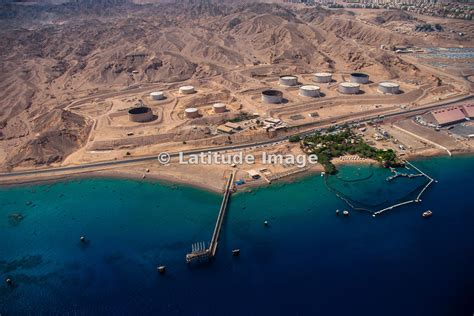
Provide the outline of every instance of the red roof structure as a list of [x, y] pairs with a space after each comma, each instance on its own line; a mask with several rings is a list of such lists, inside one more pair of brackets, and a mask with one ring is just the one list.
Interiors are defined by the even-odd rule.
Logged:
[[434, 111], [431, 112], [431, 113], [438, 124], [442, 126], [445, 125], [453, 124], [459, 122], [464, 121], [466, 117], [464, 113], [461, 109], [460, 107], [452, 107], [450, 108], [442, 109]]

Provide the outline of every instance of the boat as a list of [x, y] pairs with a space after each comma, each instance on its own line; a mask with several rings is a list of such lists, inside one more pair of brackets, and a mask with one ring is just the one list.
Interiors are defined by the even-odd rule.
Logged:
[[430, 210], [428, 210], [422, 213], [423, 218], [427, 218], [431, 216], [432, 216], [432, 211]]

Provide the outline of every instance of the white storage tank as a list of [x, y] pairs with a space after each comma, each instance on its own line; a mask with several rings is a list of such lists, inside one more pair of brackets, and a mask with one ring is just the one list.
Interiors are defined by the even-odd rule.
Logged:
[[180, 95], [181, 94], [192, 94], [196, 92], [194, 87], [192, 86], [183, 86], [179, 88]]
[[381, 82], [378, 87], [379, 92], [389, 94], [397, 94], [400, 92], [400, 88], [399, 84], [392, 82]]
[[339, 92], [343, 93], [344, 94], [356, 94], [360, 92], [360, 85], [357, 83], [348, 82], [344, 82], [340, 84], [338, 88]]
[[185, 114], [187, 118], [195, 118], [199, 117], [199, 112], [197, 108], [189, 108], [185, 109]]
[[322, 72], [320, 73], [316, 73], [314, 76], [314, 81], [318, 83], [328, 83], [332, 81], [332, 74], [330, 73]]
[[215, 113], [221, 113], [226, 112], [226, 105], [223, 103], [216, 103], [213, 105], [213, 109]]
[[150, 99], [156, 101], [165, 99], [165, 97], [164, 93], [160, 91], [161, 92], [151, 92], [150, 95]]
[[278, 104], [282, 102], [283, 98], [283, 94], [281, 91], [275, 90], [263, 90], [261, 94], [261, 99], [262, 103], [271, 104]]
[[281, 76], [279, 80], [279, 84], [283, 86], [295, 86], [298, 84], [298, 80], [296, 76], [284, 75], [286, 76]]
[[311, 85], [303, 85], [305, 86], [301, 86], [299, 90], [299, 94], [302, 96], [309, 97], [319, 97], [320, 95], [320, 88], [319, 86]]

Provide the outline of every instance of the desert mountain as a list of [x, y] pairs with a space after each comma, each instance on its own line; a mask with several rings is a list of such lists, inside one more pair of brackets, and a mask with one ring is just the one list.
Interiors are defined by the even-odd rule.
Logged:
[[[1, 29], [0, 62], [0, 144], [6, 154], [0, 156], [0, 163], [5, 167], [58, 162], [85, 142], [90, 127], [86, 119], [67, 112], [65, 108], [77, 97], [100, 91], [123, 88], [135, 84], [154, 82], [171, 82], [219, 75], [235, 67], [258, 63], [293, 65], [302, 67], [307, 71], [343, 69], [380, 72], [390, 78], [417, 76], [418, 68], [381, 49], [380, 45], [424, 44], [424, 38], [398, 34], [377, 25], [397, 19], [410, 19], [404, 15], [383, 16], [372, 24], [363, 22], [347, 11], [331, 11], [317, 7], [297, 9], [274, 4], [257, 3], [243, 4], [232, 2], [194, 1], [141, 5], [124, 0], [79, 0], [56, 5], [49, 4], [31, 5], [0, 4], [0, 23]], [[139, 71], [140, 76], [130, 76], [135, 71]]]

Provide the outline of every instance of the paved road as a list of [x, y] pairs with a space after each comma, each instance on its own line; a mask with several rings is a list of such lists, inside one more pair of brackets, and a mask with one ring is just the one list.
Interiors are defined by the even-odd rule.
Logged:
[[[88, 168], [92, 170], [103, 167], [111, 167], [135, 163], [157, 160], [157, 155], [151, 155], [142, 157], [130, 158], [126, 158], [119, 160], [107, 161], [70, 166], [58, 167], [31, 170], [8, 172], [10, 173], [0, 173], [0, 178], [5, 178], [14, 176], [33, 175], [38, 175], [50, 173], [73, 171], [86, 171]], [[241, 144], [217, 147], [203, 148], [187, 151], [183, 151], [184, 155], [196, 154], [210, 152], [215, 152], [242, 149], [275, 144], [282, 142], [287, 141], [288, 136], [278, 138], [249, 144]], [[442, 101], [420, 108], [401, 111], [384, 115], [382, 119], [392, 118], [402, 116], [408, 117], [440, 107], [454, 104], [474, 99], [474, 95], [469, 95], [464, 97], [459, 98], [448, 101]], [[304, 136], [329, 125], [334, 118], [301, 126], [309, 129], [297, 134]], [[358, 120], [357, 121], [361, 123], [365, 123], [380, 117], [377, 115]], [[180, 152], [169, 153], [171, 157], [178, 157]]]

